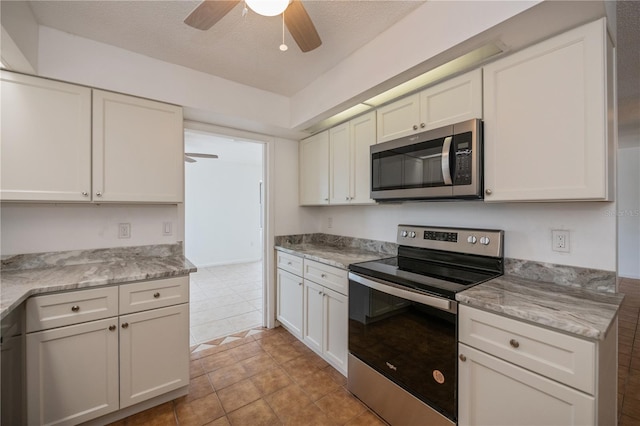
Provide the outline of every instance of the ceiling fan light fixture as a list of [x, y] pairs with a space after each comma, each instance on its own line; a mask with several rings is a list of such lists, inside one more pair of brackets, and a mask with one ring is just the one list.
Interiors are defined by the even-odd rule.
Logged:
[[266, 16], [276, 16], [282, 14], [289, 4], [289, 0], [245, 0], [245, 3], [255, 12], [261, 15]]

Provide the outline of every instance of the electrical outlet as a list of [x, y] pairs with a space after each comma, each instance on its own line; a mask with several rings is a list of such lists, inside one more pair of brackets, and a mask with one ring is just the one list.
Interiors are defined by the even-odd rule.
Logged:
[[569, 230], [552, 230], [552, 250], [559, 252], [570, 252], [570, 234]]
[[118, 238], [121, 239], [127, 239], [131, 237], [131, 224], [129, 223], [120, 223], [118, 226]]
[[163, 228], [162, 235], [165, 236], [171, 236], [172, 234], [172, 222], [163, 222]]
[[330, 229], [332, 228], [333, 224], [333, 219], [332, 217], [328, 217], [327, 223], [327, 227]]

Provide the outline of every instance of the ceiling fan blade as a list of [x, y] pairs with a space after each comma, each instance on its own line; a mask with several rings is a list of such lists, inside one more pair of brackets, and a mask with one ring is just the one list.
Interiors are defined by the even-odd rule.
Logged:
[[195, 159], [185, 156], [184, 159], [185, 162], [189, 163], [193, 163], [198, 162]]
[[300, 0], [292, 0], [284, 13], [284, 21], [291, 35], [303, 52], [308, 52], [320, 46], [322, 42], [312, 21]]
[[187, 17], [184, 21], [186, 24], [201, 30], [207, 30], [211, 27], [228, 13], [241, 1], [239, 0], [204, 0], [201, 4], [196, 7]]
[[191, 157], [202, 158], [219, 158], [218, 155], [213, 154], [195, 153], [185, 153], [185, 156]]

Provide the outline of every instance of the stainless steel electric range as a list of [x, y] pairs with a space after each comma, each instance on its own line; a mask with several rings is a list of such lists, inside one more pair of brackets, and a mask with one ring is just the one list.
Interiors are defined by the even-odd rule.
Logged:
[[349, 340], [348, 389], [391, 425], [451, 425], [457, 422], [457, 304], [454, 294], [501, 275], [503, 271], [503, 231], [497, 230], [399, 225], [397, 236], [399, 247], [397, 257], [354, 264], [349, 267]]

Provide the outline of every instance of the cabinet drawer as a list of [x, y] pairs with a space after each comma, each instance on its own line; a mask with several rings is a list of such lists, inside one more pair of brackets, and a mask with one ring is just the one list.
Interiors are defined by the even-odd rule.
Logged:
[[550, 330], [469, 307], [460, 304], [459, 309], [459, 341], [542, 375], [593, 395], [595, 391], [595, 343]]
[[348, 272], [344, 270], [324, 264], [315, 261], [304, 259], [304, 278], [327, 287], [344, 295], [348, 295]]
[[118, 286], [81, 290], [55, 294], [31, 297], [27, 301], [27, 332], [42, 330], [106, 318], [118, 315]]
[[163, 307], [189, 302], [189, 276], [180, 276], [171, 278], [126, 284], [120, 286], [120, 314], [125, 314]]
[[276, 267], [290, 272], [299, 276], [303, 276], [303, 258], [290, 254], [278, 251], [277, 252], [277, 263]]

